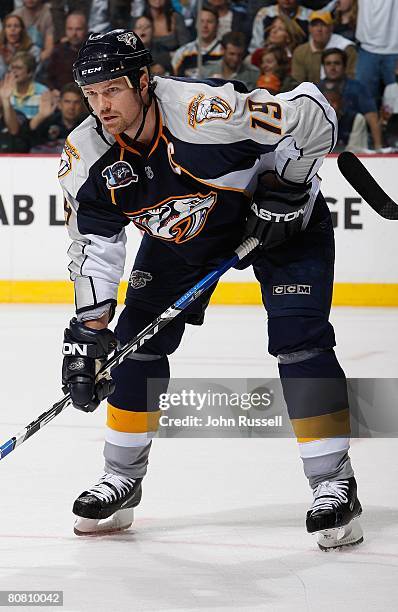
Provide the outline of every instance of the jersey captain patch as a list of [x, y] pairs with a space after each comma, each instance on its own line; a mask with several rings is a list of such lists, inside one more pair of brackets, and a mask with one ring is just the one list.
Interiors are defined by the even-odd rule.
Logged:
[[128, 186], [130, 183], [138, 181], [138, 175], [134, 173], [132, 166], [128, 162], [124, 161], [117, 161], [111, 165], [104, 168], [101, 174], [106, 180], [106, 185], [108, 189], [116, 189]]
[[216, 203], [217, 197], [216, 192], [210, 192], [207, 196], [199, 193], [185, 197], [175, 198], [169, 198], [158, 205], [150, 208], [143, 209], [135, 213], [127, 213], [135, 225], [149, 234], [154, 237], [177, 243], [182, 243], [190, 240], [200, 232], [204, 226], [209, 213]]
[[204, 94], [200, 93], [191, 100], [188, 107], [188, 122], [191, 127], [195, 129], [196, 125], [211, 120], [220, 119], [225, 121], [229, 119], [233, 111], [227, 101], [220, 97], [216, 96], [206, 99]]

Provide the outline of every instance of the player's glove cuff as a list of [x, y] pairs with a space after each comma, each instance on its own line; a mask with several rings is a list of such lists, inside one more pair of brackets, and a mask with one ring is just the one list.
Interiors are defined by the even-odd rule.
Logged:
[[64, 356], [62, 374], [62, 380], [64, 391], [69, 391], [75, 407], [86, 412], [93, 412], [102, 400], [113, 392], [114, 385], [110, 377], [103, 377], [96, 381], [97, 375], [108, 355], [116, 349], [117, 341], [112, 331], [108, 329], [95, 330], [87, 327], [73, 318], [68, 329], [65, 328], [63, 350]]

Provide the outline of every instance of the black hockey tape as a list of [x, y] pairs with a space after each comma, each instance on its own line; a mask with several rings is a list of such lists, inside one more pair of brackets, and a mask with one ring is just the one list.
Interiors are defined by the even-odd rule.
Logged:
[[339, 156], [337, 161], [340, 171], [344, 177], [365, 201], [382, 217], [389, 220], [398, 220], [398, 204], [387, 195], [381, 187], [371, 175], [359, 159], [352, 152], [342, 152]]

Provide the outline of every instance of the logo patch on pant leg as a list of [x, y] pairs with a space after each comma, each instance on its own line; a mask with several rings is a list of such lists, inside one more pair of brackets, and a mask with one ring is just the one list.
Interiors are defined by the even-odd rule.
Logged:
[[139, 270], [133, 270], [130, 275], [128, 283], [134, 289], [139, 289], [144, 287], [154, 278], [151, 274], [147, 272]]
[[292, 294], [307, 295], [311, 294], [311, 290], [312, 286], [311, 285], [297, 284], [293, 284], [291, 285], [281, 285], [273, 286], [272, 291], [273, 295], [287, 295]]

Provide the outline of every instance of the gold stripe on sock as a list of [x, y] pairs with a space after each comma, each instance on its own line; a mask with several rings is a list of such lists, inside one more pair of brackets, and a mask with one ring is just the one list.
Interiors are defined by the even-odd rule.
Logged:
[[161, 411], [159, 410], [152, 412], [138, 412], [123, 410], [108, 404], [107, 415], [107, 426], [116, 431], [128, 433], [145, 433], [151, 431], [157, 431], [158, 428]]
[[318, 416], [299, 419], [292, 419], [291, 422], [296, 436], [299, 442], [307, 442], [314, 441], [319, 439], [350, 435], [350, 423], [349, 410], [345, 409], [336, 412]]

